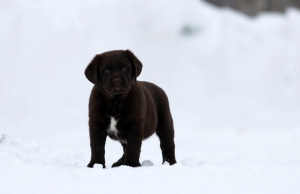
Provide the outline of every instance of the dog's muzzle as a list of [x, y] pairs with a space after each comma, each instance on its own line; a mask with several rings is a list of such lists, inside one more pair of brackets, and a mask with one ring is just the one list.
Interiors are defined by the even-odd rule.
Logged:
[[119, 78], [115, 78], [113, 79], [113, 83], [115, 86], [119, 86], [121, 83], [121, 79]]

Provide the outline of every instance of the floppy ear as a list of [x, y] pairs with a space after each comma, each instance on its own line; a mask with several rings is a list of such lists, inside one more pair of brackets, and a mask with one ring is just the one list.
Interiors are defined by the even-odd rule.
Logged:
[[85, 70], [85, 75], [88, 80], [97, 86], [98, 78], [99, 78], [98, 73], [98, 67], [100, 63], [102, 57], [99, 53], [99, 55], [96, 55], [89, 64]]
[[142, 70], [142, 64], [138, 58], [129, 50], [126, 50], [126, 52], [129, 57], [132, 61], [134, 65], [134, 67], [133, 71], [134, 71], [133, 75], [135, 79], [136, 81], [136, 79], [140, 74]]

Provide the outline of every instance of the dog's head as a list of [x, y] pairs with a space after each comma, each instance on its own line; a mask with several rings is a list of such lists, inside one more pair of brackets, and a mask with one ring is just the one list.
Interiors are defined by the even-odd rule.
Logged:
[[95, 56], [85, 70], [85, 74], [88, 80], [93, 83], [98, 87], [102, 87], [109, 95], [121, 94], [129, 91], [131, 86], [136, 80], [136, 78], [140, 75], [142, 68], [142, 64], [133, 53], [129, 50], [116, 50], [112, 51], [109, 51]]

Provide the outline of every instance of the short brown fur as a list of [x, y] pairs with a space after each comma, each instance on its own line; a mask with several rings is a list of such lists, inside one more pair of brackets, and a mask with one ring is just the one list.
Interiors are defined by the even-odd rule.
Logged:
[[[128, 50], [115, 50], [96, 55], [87, 67], [85, 73], [88, 80], [95, 84], [90, 95], [89, 106], [89, 124], [91, 155], [91, 160], [87, 167], [93, 167], [95, 163], [102, 164], [105, 169], [105, 144], [107, 136], [121, 143], [124, 152], [122, 156], [112, 167], [116, 167], [121, 165], [125, 165], [134, 167], [141, 166], [139, 160], [142, 142], [145, 139], [149, 137], [156, 132], [160, 140], [160, 146], [162, 151], [163, 163], [166, 161], [171, 165], [176, 163], [175, 154], [174, 133], [173, 122], [169, 106], [168, 98], [163, 90], [154, 84], [147, 82], [136, 81], [136, 77], [141, 73], [142, 68], [142, 64], [132, 52]], [[109, 127], [111, 123], [111, 117], [118, 121], [116, 127], [118, 133], [109, 133]]]

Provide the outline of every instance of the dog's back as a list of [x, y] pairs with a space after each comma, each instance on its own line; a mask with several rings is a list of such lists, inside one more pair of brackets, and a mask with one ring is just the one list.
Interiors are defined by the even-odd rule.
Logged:
[[151, 96], [148, 97], [146, 96], [147, 100], [151, 100], [147, 98], [152, 98], [153, 101], [155, 106], [158, 119], [158, 125], [160, 125], [160, 122], [165, 122], [166, 120], [169, 122], [173, 121], [172, 120], [169, 104], [168, 98], [166, 94], [163, 89], [152, 83], [143, 81], [138, 81], [143, 87], [144, 85], [144, 94], [147, 95], [148, 92]]

